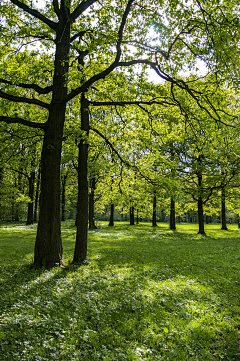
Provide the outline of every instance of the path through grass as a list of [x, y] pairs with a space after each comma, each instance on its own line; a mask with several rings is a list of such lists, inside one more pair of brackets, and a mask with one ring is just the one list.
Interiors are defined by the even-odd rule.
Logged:
[[[0, 360], [49, 360], [80, 361], [101, 360], [107, 361], [156, 360], [200, 360], [204, 361], [219, 360], [238, 360], [238, 327], [240, 323], [240, 246], [240, 241], [236, 226], [232, 226], [228, 232], [219, 230], [219, 226], [206, 226], [207, 236], [197, 235], [197, 227], [193, 225], [179, 225], [177, 231], [170, 231], [167, 225], [161, 224], [156, 229], [147, 224], [132, 226], [118, 224], [112, 228], [100, 224], [99, 229], [89, 232], [89, 260], [91, 264], [77, 268], [68, 267], [50, 270], [35, 270], [28, 267], [32, 263], [36, 226], [0, 226], [0, 276], [1, 284], [0, 295], [1, 299], [0, 338]], [[74, 248], [75, 228], [72, 222], [65, 222], [63, 226], [64, 258], [66, 263], [70, 265]]]

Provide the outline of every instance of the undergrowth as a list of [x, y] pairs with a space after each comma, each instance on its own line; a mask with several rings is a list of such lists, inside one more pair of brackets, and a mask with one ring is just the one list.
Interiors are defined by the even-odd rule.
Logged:
[[74, 248], [75, 228], [72, 222], [64, 222], [62, 233], [66, 269], [61, 268], [36, 270], [31, 268], [36, 230], [36, 226], [0, 225], [0, 279], [1, 283], [0, 296], [0, 360], [54, 360], [75, 361], [102, 360], [106, 361], [161, 360], [181, 361], [190, 360], [238, 360], [238, 328], [240, 324], [240, 269], [239, 265], [240, 255], [239, 245], [240, 241], [236, 226], [231, 226], [229, 231], [220, 231], [219, 226], [207, 225], [207, 236], [198, 235], [196, 225], [179, 225], [177, 231], [171, 231], [165, 223], [154, 228], [147, 224], [132, 226], [120, 223], [111, 228], [104, 224], [99, 224], [99, 229], [89, 232], [88, 265], [77, 267], [71, 266]]

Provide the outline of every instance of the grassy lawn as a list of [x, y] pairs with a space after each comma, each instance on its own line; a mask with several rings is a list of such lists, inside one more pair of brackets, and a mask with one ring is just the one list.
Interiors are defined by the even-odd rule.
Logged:
[[72, 222], [64, 222], [62, 231], [65, 263], [70, 264], [65, 269], [59, 268], [51, 270], [35, 270], [31, 268], [36, 230], [36, 226], [0, 225], [0, 278], [1, 282], [0, 295], [0, 360], [37, 360], [82, 360], [126, 361], [137, 360], [182, 360], [237, 360], [240, 319], [240, 239], [236, 225], [230, 226], [230, 231], [221, 231], [218, 225], [206, 225], [207, 236], [197, 235], [197, 225], [177, 224], [177, 231], [170, 231], [167, 224], [160, 224], [155, 229], [149, 224], [134, 226], [118, 223], [112, 229], [103, 223], [99, 223], [99, 229], [89, 232], [89, 248], [88, 257], [90, 264], [75, 268], [70, 266], [74, 250], [75, 228]]

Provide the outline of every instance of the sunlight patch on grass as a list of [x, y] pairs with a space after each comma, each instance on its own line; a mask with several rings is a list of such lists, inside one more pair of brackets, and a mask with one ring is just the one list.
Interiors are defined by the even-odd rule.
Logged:
[[2, 360], [24, 360], [28, 361], [43, 360], [59, 360], [84, 361], [97, 360], [120, 361], [139, 360], [148, 361], [167, 360], [174, 361], [197, 360], [201, 361], [236, 360], [238, 352], [237, 338], [240, 321], [239, 281], [240, 277], [239, 257], [240, 259], [239, 240], [234, 231], [224, 234], [216, 229], [210, 229], [208, 237], [196, 235], [196, 229], [182, 226], [176, 231], [172, 232], [164, 225], [155, 229], [148, 225], [131, 227], [119, 225], [110, 229], [106, 225], [98, 230], [89, 233], [89, 265], [76, 268], [70, 266], [73, 254], [75, 237], [75, 227], [70, 221], [63, 226], [63, 236], [64, 258], [69, 265], [66, 269], [58, 268], [51, 270], [35, 270], [29, 268], [34, 242], [34, 229], [15, 228], [14, 233], [9, 229], [0, 229], [0, 239], [3, 240], [0, 256], [0, 276], [3, 282], [3, 286], [0, 291], [1, 302], [0, 333], [0, 352], [3, 356]]

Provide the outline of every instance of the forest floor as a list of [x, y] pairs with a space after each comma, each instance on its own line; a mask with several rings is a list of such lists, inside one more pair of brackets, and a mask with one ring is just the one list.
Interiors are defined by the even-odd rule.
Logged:
[[179, 224], [176, 231], [169, 230], [168, 225], [162, 223], [154, 228], [149, 224], [142, 224], [135, 226], [119, 223], [110, 228], [106, 223], [100, 222], [97, 230], [89, 232], [88, 264], [77, 267], [70, 266], [73, 255], [76, 229], [73, 222], [67, 221], [62, 224], [62, 236], [66, 268], [44, 269], [38, 270], [31, 268], [36, 231], [36, 226], [29, 226], [13, 224], [0, 224], [0, 361], [11, 360], [31, 361], [44, 360], [85, 361], [96, 360], [113, 361], [150, 360], [177, 361], [196, 360], [200, 361], [223, 360], [237, 360], [239, 356], [238, 342], [240, 319], [240, 239], [236, 225], [230, 225], [228, 231], [221, 231], [219, 225], [206, 225], [206, 236], [197, 234], [197, 225]]

